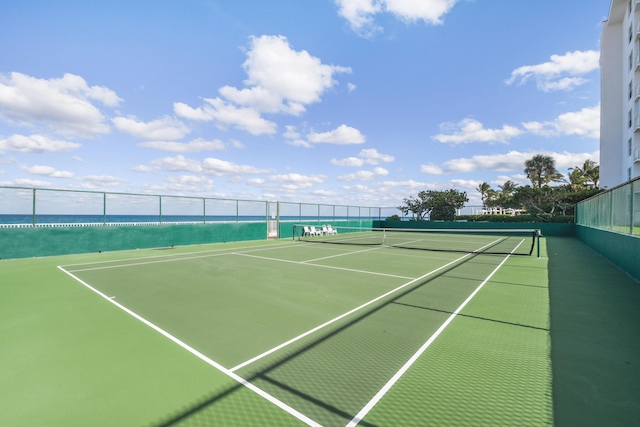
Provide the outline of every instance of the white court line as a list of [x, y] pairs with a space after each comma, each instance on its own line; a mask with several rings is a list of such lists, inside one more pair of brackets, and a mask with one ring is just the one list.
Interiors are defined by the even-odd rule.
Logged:
[[311, 264], [310, 261], [298, 261], [286, 260], [275, 258], [265, 257], [256, 255], [252, 255], [244, 253], [234, 253], [231, 255], [235, 255], [265, 260], [299, 265], [303, 265], [313, 267], [323, 268], [346, 271], [380, 276], [390, 277], [404, 279], [414, 279], [410, 277], [395, 275], [370, 271], [354, 269], [340, 267], [330, 266], [318, 264]]
[[[308, 331], [254, 357], [230, 369], [233, 372], [244, 367], [269, 355], [327, 326], [376, 302], [398, 291], [447, 267], [463, 259], [474, 254], [468, 253], [438, 268], [408, 282], [378, 297], [355, 308]], [[493, 245], [497, 240], [478, 249], [476, 250], [481, 250], [488, 246]], [[310, 264], [305, 264], [320, 267], [325, 267], [325, 266]]]
[[320, 325], [275, 347], [230, 369], [233, 372], [269, 355], [325, 327], [362, 309], [398, 291], [443, 269], [473, 254], [466, 254], [438, 268], [408, 282], [382, 295], [359, 306], [343, 314]]
[[384, 396], [391, 388], [417, 360], [460, 312], [474, 297], [491, 278], [502, 266], [522, 243], [523, 239], [502, 261], [468, 297], [447, 319], [427, 341], [378, 392], [345, 427], [353, 427], [359, 424], [370, 411]]
[[[232, 250], [228, 252], [218, 253], [213, 253], [205, 255], [195, 255], [176, 258], [157, 260], [145, 262], [131, 263], [97, 267], [81, 269], [68, 270], [72, 272], [79, 272], [126, 267], [154, 264], [187, 260], [198, 259], [245, 253], [261, 251], [265, 250], [268, 248], [250, 248], [240, 252], [234, 251]], [[75, 264], [75, 266], [100, 264], [102, 262], [95, 262], [97, 263]], [[118, 261], [104, 261], [104, 263], [111, 262], [120, 262]], [[138, 259], [149, 259], [143, 257]], [[278, 249], [286, 246], [282, 246], [277, 248]], [[151, 258], [159, 258], [157, 257], [148, 257]], [[294, 244], [288, 246], [296, 246]], [[272, 247], [268, 249], [273, 249]]]
[[[215, 252], [232, 251], [237, 248], [221, 248], [217, 249], [212, 249], [208, 250], [169, 254], [127, 258], [124, 260], [130, 261], [163, 258], [167, 258], [172, 256], [177, 257], [184, 256], [186, 257], [195, 254], [211, 253]], [[123, 260], [113, 259], [112, 260], [96, 261], [72, 264], [67, 264], [61, 265], [65, 268], [88, 265], [95, 265], [99, 264], [121, 262]], [[295, 243], [285, 242], [278, 242], [271, 244], [274, 246], [268, 245], [250, 248], [253, 249], [258, 249], [262, 248], [267, 249], [278, 249], [282, 247], [295, 246]], [[157, 250], [160, 248], [145, 248], [144, 250]], [[130, 250], [126, 251], [115, 251], [111, 253], [120, 252], [131, 252], [134, 250]], [[213, 244], [202, 244], [205, 245], [214, 245]], [[88, 255], [87, 253], [82, 255]]]
[[383, 246], [376, 246], [378, 247], [355, 251], [341, 253], [339, 254], [324, 257], [308, 260], [302, 261], [302, 263], [310, 263], [322, 260], [334, 258], [344, 256], [376, 250], [383, 248]]
[[131, 310], [107, 296], [107, 295], [94, 288], [60, 266], [57, 268], [59, 269], [89, 289], [127, 313], [164, 336], [203, 361], [252, 391], [288, 413], [306, 424], [315, 427], [322, 427], [321, 425], [278, 399], [259, 388], [206, 356], [164, 330], [151, 322], [145, 319]]

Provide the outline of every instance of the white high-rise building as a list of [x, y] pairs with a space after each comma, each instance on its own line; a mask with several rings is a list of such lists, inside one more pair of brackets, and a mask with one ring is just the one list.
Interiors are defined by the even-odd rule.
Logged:
[[640, 0], [612, 0], [608, 18], [602, 25], [600, 65], [601, 69], [601, 115], [600, 158], [600, 186], [610, 188], [636, 177], [640, 176]]

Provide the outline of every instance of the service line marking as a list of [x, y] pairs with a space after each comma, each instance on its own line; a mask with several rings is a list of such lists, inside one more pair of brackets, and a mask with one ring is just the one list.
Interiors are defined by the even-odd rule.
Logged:
[[229, 370], [233, 372], [244, 367], [269, 355], [305, 337], [354, 313], [412, 284], [429, 276], [458, 262], [473, 254], [466, 254], [442, 266], [408, 282], [353, 309], [318, 326], [281, 344], [238, 365]]

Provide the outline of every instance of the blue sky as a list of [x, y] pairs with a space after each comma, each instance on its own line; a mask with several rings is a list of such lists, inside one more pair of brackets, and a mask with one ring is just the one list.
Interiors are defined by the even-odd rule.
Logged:
[[602, 21], [607, 17], [610, 1], [417, 0], [127, 1], [34, 1], [9, 2], [0, 7], [0, 185], [376, 206], [395, 206], [422, 190], [455, 188], [467, 192], [472, 204], [481, 204], [476, 187], [485, 180], [495, 188], [508, 180], [527, 185], [523, 162], [537, 153], [553, 155], [560, 173], [589, 159], [599, 162], [599, 41]]

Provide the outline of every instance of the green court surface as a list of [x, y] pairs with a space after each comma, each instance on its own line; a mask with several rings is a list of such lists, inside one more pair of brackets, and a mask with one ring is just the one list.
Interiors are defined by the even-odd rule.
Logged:
[[541, 257], [438, 252], [376, 246], [318, 244], [289, 240], [263, 241], [0, 261], [0, 426], [300, 426], [516, 426], [635, 425], [640, 416], [640, 286], [574, 238], [541, 238]]

